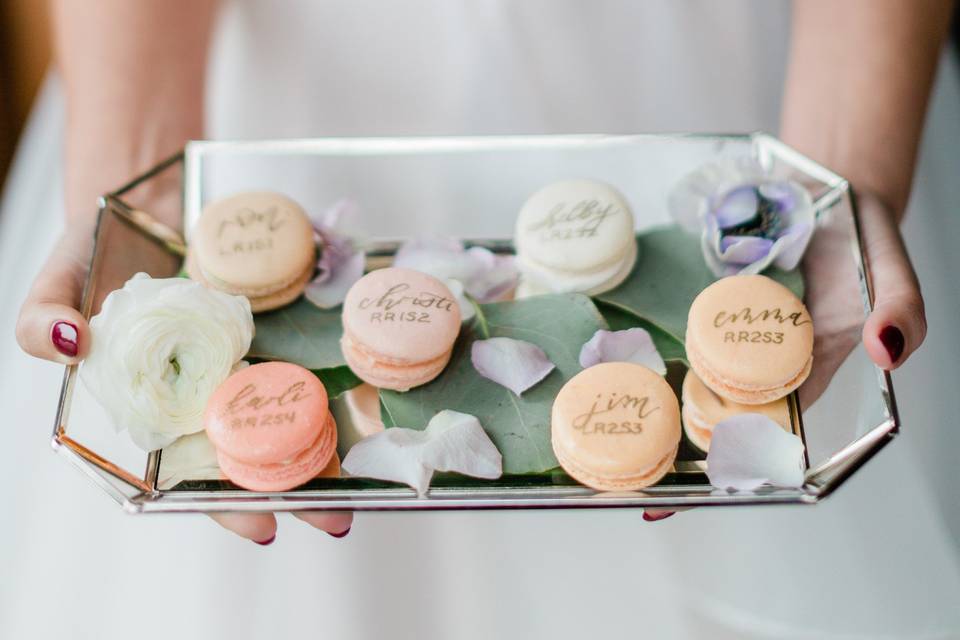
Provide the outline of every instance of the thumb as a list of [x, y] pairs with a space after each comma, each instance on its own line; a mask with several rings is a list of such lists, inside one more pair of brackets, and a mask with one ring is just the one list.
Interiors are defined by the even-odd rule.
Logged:
[[17, 341], [24, 351], [36, 357], [66, 364], [76, 363], [84, 357], [90, 345], [90, 333], [88, 324], [79, 311], [83, 289], [92, 250], [92, 228], [85, 227], [66, 230], [57, 243], [50, 257], [36, 278], [20, 312], [16, 328]]
[[863, 326], [863, 341], [870, 358], [883, 369], [890, 370], [897, 368], [923, 343], [927, 329], [924, 306], [919, 283], [910, 261], [894, 215], [876, 199], [868, 196], [860, 199], [861, 235], [874, 291], [874, 309]]

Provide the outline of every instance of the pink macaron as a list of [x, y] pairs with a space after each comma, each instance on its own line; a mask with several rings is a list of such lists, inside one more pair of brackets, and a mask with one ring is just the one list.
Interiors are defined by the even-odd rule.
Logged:
[[328, 409], [328, 396], [324, 386], [312, 372], [297, 365], [281, 362], [270, 362], [250, 366], [235, 373], [220, 385], [208, 401], [204, 422], [208, 436], [217, 451], [218, 462], [222, 472], [237, 485], [254, 491], [284, 491], [300, 485], [317, 476], [328, 466], [335, 452], [337, 440], [336, 424]]
[[454, 295], [444, 283], [433, 277], [414, 270], [390, 267], [373, 271], [356, 282], [347, 294], [343, 307], [344, 333], [341, 342], [342, 352], [347, 363], [357, 376], [375, 387], [404, 391], [425, 384], [438, 376], [449, 361], [461, 324], [460, 310]]

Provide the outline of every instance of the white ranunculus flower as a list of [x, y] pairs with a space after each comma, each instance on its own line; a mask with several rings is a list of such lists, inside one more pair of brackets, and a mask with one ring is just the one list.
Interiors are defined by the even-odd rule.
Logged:
[[253, 316], [247, 299], [206, 288], [199, 283], [183, 278], [153, 279], [139, 272], [120, 289], [110, 293], [104, 302], [100, 313], [91, 319], [92, 342], [90, 352], [80, 368], [80, 376], [87, 388], [108, 412], [118, 430], [126, 428], [137, 445], [148, 452], [164, 447], [180, 436], [203, 430], [202, 417], [209, 397], [249, 350], [254, 332]]

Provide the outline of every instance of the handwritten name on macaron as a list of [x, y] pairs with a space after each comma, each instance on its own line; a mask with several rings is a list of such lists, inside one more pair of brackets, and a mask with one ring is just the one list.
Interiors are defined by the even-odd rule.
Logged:
[[543, 241], [562, 240], [596, 236], [600, 225], [608, 218], [622, 212], [620, 208], [614, 203], [604, 203], [595, 199], [578, 201], [571, 206], [564, 202], [557, 203], [544, 218], [530, 225], [529, 230], [539, 232]]
[[271, 406], [282, 407], [297, 403], [310, 397], [311, 393], [305, 392], [306, 383], [301, 381], [292, 384], [279, 394], [275, 395], [257, 395], [257, 386], [252, 383], [245, 385], [226, 405], [226, 414], [232, 414], [245, 410], [260, 411]]
[[[625, 394], [610, 393], [605, 399], [603, 394], [598, 394], [589, 410], [575, 417], [572, 423], [573, 428], [582, 432], [587, 435], [598, 434], [610, 435], [627, 434], [642, 434], [643, 421], [659, 410], [661, 406], [650, 406], [653, 400], [648, 396], [636, 396]], [[607, 415], [613, 412], [631, 412], [636, 411], [636, 418], [616, 421], [596, 420], [597, 417]]]
[[369, 317], [371, 322], [420, 322], [427, 323], [431, 322], [431, 316], [429, 311], [423, 311], [411, 310], [394, 312], [393, 310], [402, 305], [417, 307], [423, 309], [451, 312], [456, 301], [451, 297], [427, 291], [422, 291], [414, 295], [407, 295], [406, 292], [410, 290], [410, 285], [406, 283], [399, 283], [392, 286], [379, 297], [363, 297], [358, 304], [359, 308], [365, 310], [369, 309], [374, 310]]
[[745, 307], [736, 312], [721, 311], [716, 314], [713, 321], [715, 327], [720, 328], [729, 324], [735, 324], [740, 322], [751, 325], [758, 322], [774, 321], [782, 325], [788, 322], [797, 327], [811, 323], [810, 319], [801, 311], [786, 314], [778, 307], [763, 309], [754, 313], [751, 307]]

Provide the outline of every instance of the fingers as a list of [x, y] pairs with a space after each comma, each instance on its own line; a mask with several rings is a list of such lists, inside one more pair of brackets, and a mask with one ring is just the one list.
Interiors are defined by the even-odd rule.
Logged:
[[272, 513], [210, 513], [209, 516], [216, 522], [226, 529], [240, 536], [264, 546], [271, 544], [276, 539], [277, 524], [276, 519]]
[[647, 508], [643, 510], [642, 517], [644, 521], [650, 522], [654, 522], [666, 519], [672, 516], [676, 513], [689, 510], [689, 507], [678, 507], [670, 510], [654, 508]]
[[316, 528], [324, 531], [336, 538], [342, 538], [348, 534], [352, 525], [353, 518], [353, 514], [349, 512], [335, 512], [305, 511], [303, 512], [294, 512], [294, 516]]
[[918, 280], [910, 262], [904, 243], [894, 216], [876, 200], [866, 199], [861, 202], [861, 231], [874, 291], [874, 308], [863, 328], [863, 341], [870, 358], [880, 367], [889, 370], [899, 367], [923, 343], [927, 328], [923, 301]]
[[46, 264], [36, 278], [30, 292], [21, 309], [16, 328], [17, 340], [23, 350], [36, 357], [66, 364], [76, 363], [83, 358], [89, 349], [90, 335], [88, 324], [78, 310], [81, 300], [92, 244], [92, 235], [78, 230], [72, 230], [61, 237]]

